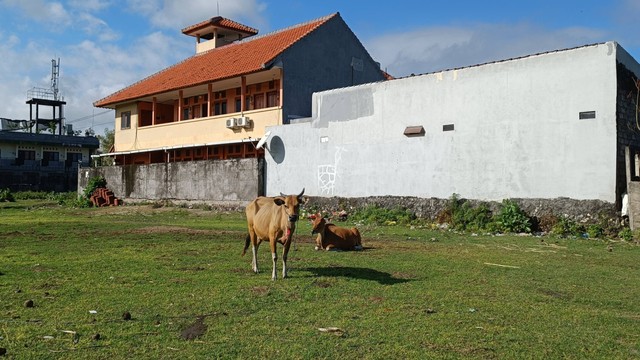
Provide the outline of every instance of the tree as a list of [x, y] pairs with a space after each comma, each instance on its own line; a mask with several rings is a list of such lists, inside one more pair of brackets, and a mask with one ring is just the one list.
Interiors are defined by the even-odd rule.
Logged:
[[[100, 146], [99, 153], [107, 153], [111, 151], [114, 144], [115, 136], [115, 130], [111, 129], [105, 128], [104, 135], [96, 135], [100, 142]], [[103, 157], [101, 163], [106, 166], [113, 165], [113, 159], [109, 158]]]

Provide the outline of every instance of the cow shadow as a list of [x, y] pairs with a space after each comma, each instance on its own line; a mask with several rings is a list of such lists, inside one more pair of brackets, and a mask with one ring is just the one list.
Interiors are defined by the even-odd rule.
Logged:
[[313, 267], [300, 269], [311, 272], [313, 276], [336, 277], [345, 277], [349, 278], [376, 281], [382, 285], [391, 285], [408, 282], [410, 279], [397, 278], [388, 273], [368, 268], [337, 266], [331, 266], [329, 267]]

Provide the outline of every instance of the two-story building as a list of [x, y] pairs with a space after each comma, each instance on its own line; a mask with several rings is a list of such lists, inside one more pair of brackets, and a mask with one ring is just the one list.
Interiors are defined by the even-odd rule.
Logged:
[[11, 131], [0, 131], [0, 189], [8, 188], [14, 191], [23, 191], [27, 190], [40, 191], [76, 191], [78, 182], [78, 167], [89, 166], [91, 157], [99, 147], [99, 140], [91, 136], [82, 136], [60, 135]]
[[183, 61], [160, 71], [98, 101], [93, 105], [115, 110], [115, 136], [114, 151], [100, 156], [114, 156], [116, 165], [167, 163], [197, 160], [261, 157], [263, 150], [256, 149], [255, 142], [263, 136], [267, 126], [288, 124], [290, 120], [310, 116], [312, 92], [384, 80], [388, 77], [369, 54], [338, 13], [260, 36], [257, 30], [222, 17], [215, 17], [183, 29], [183, 34], [196, 38], [196, 54]]

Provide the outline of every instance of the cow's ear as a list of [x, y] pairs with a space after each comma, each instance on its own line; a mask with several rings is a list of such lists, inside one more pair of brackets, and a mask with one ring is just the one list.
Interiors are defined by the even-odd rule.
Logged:
[[279, 198], [274, 198], [274, 203], [279, 206], [283, 205], [285, 203], [283, 199]]

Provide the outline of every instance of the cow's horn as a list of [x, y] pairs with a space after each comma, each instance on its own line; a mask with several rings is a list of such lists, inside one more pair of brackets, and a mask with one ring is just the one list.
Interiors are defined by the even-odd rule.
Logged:
[[305, 188], [303, 188], [301, 192], [298, 196], [299, 197], [300, 197], [304, 194], [305, 190]]

